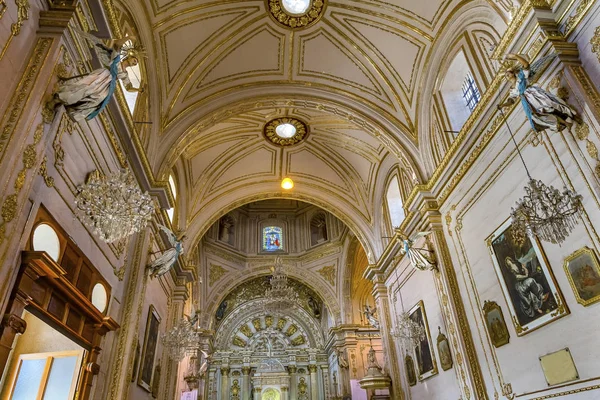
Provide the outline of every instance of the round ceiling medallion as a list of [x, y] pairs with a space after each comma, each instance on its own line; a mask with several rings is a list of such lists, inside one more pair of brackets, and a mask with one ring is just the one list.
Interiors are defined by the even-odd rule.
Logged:
[[307, 125], [300, 120], [290, 117], [280, 117], [282, 118], [277, 118], [270, 121], [264, 127], [263, 132], [267, 140], [274, 144], [281, 146], [290, 146], [299, 143], [307, 137], [308, 133]]
[[323, 16], [325, 9], [325, 0], [266, 0], [269, 13], [274, 20], [285, 27], [295, 29], [300, 29], [308, 27], [317, 22]]

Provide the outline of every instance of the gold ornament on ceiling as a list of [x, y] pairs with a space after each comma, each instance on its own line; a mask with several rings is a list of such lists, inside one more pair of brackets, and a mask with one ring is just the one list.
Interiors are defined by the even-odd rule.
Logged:
[[[305, 139], [308, 135], [308, 127], [304, 122], [296, 118], [288, 117], [280, 117], [282, 118], [277, 118], [270, 121], [264, 126], [263, 133], [267, 140], [272, 143], [279, 146], [291, 146], [297, 144]], [[278, 127], [283, 126], [290, 127], [294, 132], [290, 137], [282, 136], [281, 131], [278, 132]]]
[[284, 0], [266, 0], [269, 14], [274, 21], [287, 28], [296, 29], [303, 29], [311, 26], [320, 20], [324, 13], [325, 12], [326, 4], [325, 0], [312, 0], [309, 7], [301, 14], [293, 14], [286, 9], [283, 3]]

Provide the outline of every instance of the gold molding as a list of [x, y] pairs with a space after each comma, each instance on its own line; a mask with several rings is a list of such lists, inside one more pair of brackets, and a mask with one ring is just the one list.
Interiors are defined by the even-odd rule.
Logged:
[[324, 14], [327, 5], [325, 0], [312, 0], [309, 8], [303, 15], [295, 15], [288, 13], [282, 3], [282, 0], [266, 0], [266, 7], [270, 16], [273, 21], [286, 28], [296, 30], [308, 28], [318, 22]]
[[[264, 137], [271, 143], [282, 147], [295, 145], [303, 141], [308, 137], [309, 131], [307, 124], [303, 121], [294, 117], [280, 117], [271, 120], [264, 125], [263, 132]], [[289, 138], [282, 138], [277, 134], [276, 129], [280, 124], [291, 124], [296, 130], [295, 134]]]

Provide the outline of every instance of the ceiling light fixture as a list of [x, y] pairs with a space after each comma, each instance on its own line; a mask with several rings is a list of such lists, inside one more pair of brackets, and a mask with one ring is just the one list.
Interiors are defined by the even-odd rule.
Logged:
[[291, 14], [298, 15], [303, 14], [307, 12], [311, 5], [311, 0], [282, 0], [283, 7], [287, 12]]
[[294, 125], [293, 125], [289, 123], [282, 123], [275, 128], [276, 135], [280, 137], [280, 138], [287, 139], [291, 138], [295, 135], [297, 131]]
[[284, 178], [281, 182], [281, 187], [286, 190], [289, 190], [293, 188], [294, 187], [294, 183], [292, 179], [290, 178]]

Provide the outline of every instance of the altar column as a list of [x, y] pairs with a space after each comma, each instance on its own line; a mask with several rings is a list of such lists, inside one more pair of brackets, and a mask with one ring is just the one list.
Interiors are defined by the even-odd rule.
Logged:
[[289, 394], [291, 400], [296, 400], [297, 398], [297, 378], [296, 374], [297, 370], [297, 366], [291, 365], [287, 367], [290, 375], [290, 379]]
[[229, 376], [230, 368], [228, 367], [221, 367], [221, 397], [220, 395], [221, 400], [229, 400], [230, 381]]
[[331, 386], [329, 376], [329, 368], [326, 366], [321, 366], [321, 369], [323, 381], [323, 391], [324, 399], [328, 400], [331, 398], [330, 389]]
[[244, 366], [243, 368], [242, 366], [242, 400], [251, 400], [250, 385], [250, 381], [249, 376], [251, 369], [252, 368], [248, 366]]
[[288, 387], [282, 386], [281, 389], [281, 400], [288, 400]]
[[260, 387], [255, 387], [254, 396], [254, 400], [260, 400], [261, 396], [262, 388]]
[[319, 386], [318, 387], [317, 370], [317, 365], [312, 364], [307, 366], [310, 373], [311, 398], [311, 400], [319, 400], [318, 390]]

